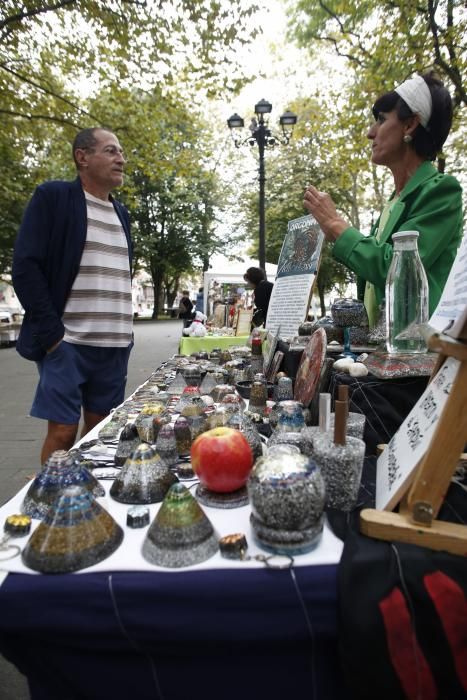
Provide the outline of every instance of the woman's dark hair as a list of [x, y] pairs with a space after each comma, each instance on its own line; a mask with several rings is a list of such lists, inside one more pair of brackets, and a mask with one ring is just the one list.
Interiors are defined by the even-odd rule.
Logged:
[[245, 280], [256, 286], [258, 284], [262, 281], [266, 279], [266, 275], [265, 271], [261, 268], [255, 267], [249, 267], [244, 275]]
[[[411, 144], [418, 155], [427, 160], [434, 160], [442, 148], [451, 128], [453, 111], [451, 97], [444, 84], [430, 72], [421, 76], [428, 85], [432, 99], [432, 113], [426, 128], [419, 124], [413, 135], [413, 140]], [[396, 108], [398, 117], [402, 122], [414, 114], [405, 101], [394, 91], [390, 91], [377, 99], [372, 108], [373, 114], [376, 120], [380, 112], [389, 112]]]

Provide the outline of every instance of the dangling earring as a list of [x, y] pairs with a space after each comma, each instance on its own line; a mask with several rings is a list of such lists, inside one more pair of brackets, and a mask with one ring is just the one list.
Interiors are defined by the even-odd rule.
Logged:
[[404, 143], [408, 144], [412, 142], [413, 138], [410, 134], [406, 134], [405, 136], [404, 134], [403, 141]]

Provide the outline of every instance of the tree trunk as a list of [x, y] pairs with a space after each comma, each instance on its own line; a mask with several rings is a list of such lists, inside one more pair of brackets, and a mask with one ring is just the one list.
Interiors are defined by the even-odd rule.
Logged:
[[324, 288], [318, 284], [318, 292], [320, 304], [321, 315], [322, 317], [326, 315], [326, 310], [324, 294]]

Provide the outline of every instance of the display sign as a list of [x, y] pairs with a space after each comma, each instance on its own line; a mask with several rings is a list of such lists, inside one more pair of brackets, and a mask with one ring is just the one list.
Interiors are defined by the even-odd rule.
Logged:
[[460, 361], [450, 356], [445, 361], [397, 432], [390, 441], [378, 459], [377, 465], [375, 506], [377, 510], [392, 510], [407, 490], [415, 475], [418, 464], [427, 451], [436, 428], [438, 420], [450, 394], [451, 388], [460, 366]]
[[462, 336], [462, 328], [467, 328], [466, 322], [467, 320], [467, 235], [464, 234], [454, 262], [440, 300], [436, 309], [429, 322], [430, 326], [439, 332], [444, 332], [454, 338], [466, 340], [467, 338]]
[[290, 221], [280, 254], [276, 277], [270, 300], [266, 323], [266, 328], [276, 334], [280, 328], [280, 338], [289, 338], [297, 335], [300, 324], [306, 320], [314, 284], [319, 267], [321, 252], [324, 239], [324, 234], [312, 215], [307, 215]]
[[242, 336], [249, 335], [251, 330], [251, 326], [253, 314], [253, 310], [243, 309], [238, 309], [235, 318], [234, 322], [235, 334], [237, 336]]

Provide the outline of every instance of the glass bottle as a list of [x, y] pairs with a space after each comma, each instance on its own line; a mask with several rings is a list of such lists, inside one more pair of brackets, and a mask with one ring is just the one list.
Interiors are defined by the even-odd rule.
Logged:
[[386, 332], [387, 348], [390, 353], [421, 353], [426, 352], [427, 348], [418, 326], [428, 322], [428, 283], [425, 271], [418, 252], [417, 242], [419, 234], [417, 231], [405, 231], [393, 234], [392, 238], [394, 246], [393, 258], [387, 275], [385, 292], [386, 302]]

